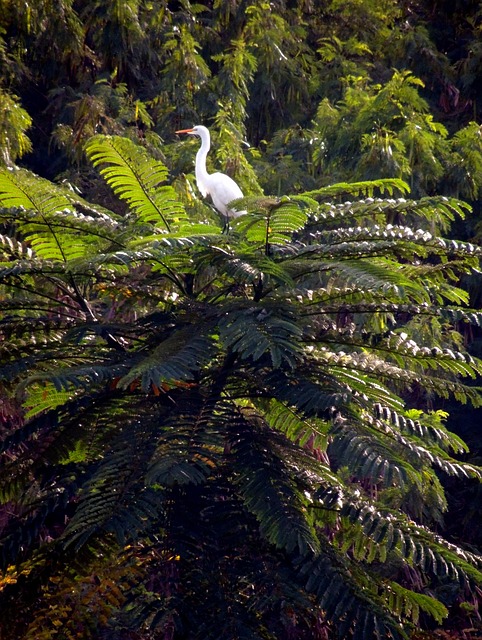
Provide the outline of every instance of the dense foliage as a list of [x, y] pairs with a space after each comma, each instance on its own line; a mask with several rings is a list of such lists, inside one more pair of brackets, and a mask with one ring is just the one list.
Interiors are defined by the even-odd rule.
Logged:
[[[480, 10], [478, 2], [348, 2], [294, 2], [257, 0], [198, 4], [160, 0], [81, 0], [22, 2], [0, 0], [0, 114], [8, 135], [4, 161], [13, 161], [28, 149], [25, 133], [33, 117], [34, 123], [28, 134], [34, 143], [28, 165], [47, 177], [75, 174], [72, 162], [83, 164], [83, 143], [94, 133], [123, 133], [146, 144], [158, 153], [166, 153], [160, 141], [172, 141], [175, 128], [196, 123], [213, 124], [220, 135], [216, 156], [247, 187], [255, 188], [254, 167], [265, 192], [278, 194], [348, 179], [397, 177], [409, 180], [416, 196], [440, 193], [477, 200], [482, 182], [481, 141], [481, 86]], [[165, 159], [176, 173], [187, 166], [168, 153]], [[244, 136], [254, 148], [241, 151], [238, 143]]]
[[[247, 212], [227, 235], [217, 226], [191, 220], [170, 186], [158, 186], [166, 177], [165, 167], [127, 139], [96, 136], [85, 149], [115, 192], [130, 205], [130, 216], [121, 218], [23, 171], [4, 171], [0, 179], [4, 258], [1, 272], [4, 345], [1, 374], [6, 388], [26, 409], [24, 422], [3, 432], [4, 463], [0, 489], [9, 514], [1, 539], [3, 626], [5, 637], [45, 638], [72, 637], [183, 637], [214, 638], [347, 637], [402, 638], [423, 612], [440, 624], [448, 612], [441, 600], [471, 602], [482, 579], [482, 558], [432, 532], [447, 506], [439, 475], [479, 479], [480, 470], [453, 457], [467, 450], [463, 442], [444, 427], [444, 413], [416, 411], [403, 401], [404, 393], [434, 394], [480, 405], [478, 390], [458, 378], [476, 378], [482, 365], [465, 351], [451, 326], [456, 322], [482, 324], [482, 313], [463, 309], [468, 297], [453, 281], [478, 266], [479, 252], [473, 245], [440, 239], [424, 228], [443, 226], [467, 207], [445, 197], [418, 200], [373, 197], [376, 191], [405, 192], [404, 182], [346, 183], [287, 198], [246, 198]], [[416, 231], [401, 222], [401, 218], [417, 221]], [[368, 197], [339, 203], [348, 194]]]
[[[482, 364], [476, 356], [480, 328], [478, 215], [482, 173], [480, 8], [477, 2], [268, 2], [257, 0], [197, 4], [151, 0], [39, 0], [34, 3], [0, 0], [0, 417], [0, 637], [5, 640], [66, 638], [153, 639], [311, 639], [439, 637], [474, 638], [481, 629], [478, 608], [482, 575], [480, 520], [480, 442], [473, 417], [482, 400], [478, 386]], [[174, 129], [201, 122], [211, 127], [215, 143], [209, 161], [236, 177], [246, 195], [243, 215], [225, 233], [217, 213], [198, 197], [191, 170], [196, 143], [176, 141]]]

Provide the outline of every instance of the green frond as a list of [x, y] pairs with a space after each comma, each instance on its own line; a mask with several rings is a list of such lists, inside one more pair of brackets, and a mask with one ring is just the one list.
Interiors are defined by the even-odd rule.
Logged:
[[86, 144], [86, 153], [95, 167], [101, 166], [100, 172], [114, 192], [122, 199], [127, 201], [141, 222], [159, 226], [169, 231], [185, 218], [184, 208], [179, 201], [173, 188], [166, 186], [159, 186], [167, 179], [167, 169], [162, 162], [153, 160], [144, 149], [128, 139], [116, 136], [96, 135]]
[[117, 386], [121, 389], [125, 389], [135, 381], [139, 381], [143, 390], [147, 391], [153, 386], [161, 389], [163, 384], [172, 385], [194, 380], [196, 374], [214, 357], [216, 350], [213, 340], [207, 335], [193, 334], [192, 329], [188, 327], [179, 330], [158, 345], [144, 358], [141, 351], [138, 358], [139, 362], [133, 365], [128, 373], [122, 376]]
[[388, 581], [384, 586], [384, 594], [389, 610], [395, 615], [402, 619], [410, 619], [416, 626], [419, 622], [420, 612], [428, 614], [440, 625], [448, 615], [448, 610], [440, 601], [435, 598], [428, 595], [417, 593], [401, 586], [397, 583], [392, 581]]
[[[109, 215], [103, 210], [99, 211], [88, 209], [82, 206], [83, 212], [76, 208], [81, 204], [75, 199], [72, 204], [76, 206], [59, 210], [45, 211], [41, 217], [37, 210], [11, 209], [1, 209], [0, 214], [3, 218], [21, 225], [30, 223], [39, 222], [49, 223], [53, 229], [57, 228], [62, 231], [79, 232], [88, 236], [93, 239], [104, 240], [113, 243], [117, 243], [119, 233], [123, 231], [120, 221], [114, 218], [113, 214]], [[70, 201], [70, 192], [65, 195]]]
[[[470, 207], [467, 203], [456, 199], [443, 196], [433, 196], [414, 201], [403, 198], [394, 199], [390, 198], [369, 198], [345, 202], [340, 204], [335, 202], [321, 203], [313, 212], [313, 224], [316, 228], [316, 223], [325, 222], [361, 219], [372, 222], [384, 222], [389, 229], [391, 224], [387, 224], [387, 219], [396, 220], [401, 218], [405, 221], [416, 223], [417, 228], [424, 222], [440, 225], [441, 229], [446, 229], [457, 218], [464, 218]], [[419, 229], [413, 233], [421, 233]]]
[[349, 405], [353, 397], [352, 393], [343, 383], [339, 383], [334, 376], [322, 375], [321, 379], [313, 381], [301, 374], [294, 380], [284, 372], [280, 370], [275, 370], [262, 377], [263, 382], [269, 390], [270, 394], [279, 401], [297, 409], [301, 416], [323, 418], [330, 417], [338, 407]]
[[[389, 347], [384, 340], [375, 345], [366, 345], [362, 351], [359, 342], [352, 346], [349, 338], [340, 342], [346, 351], [339, 352], [324, 347], [315, 351], [312, 356], [316, 361], [326, 363], [332, 374], [346, 380], [347, 387], [370, 397], [372, 401], [384, 404], [383, 397], [396, 410], [401, 407], [400, 401], [396, 395], [388, 390], [382, 383], [408, 387], [419, 382], [422, 372], [424, 377], [424, 387], [442, 397], [456, 396], [462, 402], [470, 401], [479, 407], [480, 401], [480, 388], [461, 382], [460, 377], [476, 378], [480, 369], [480, 362], [465, 353], [456, 354], [448, 348], [444, 358], [441, 349], [420, 347], [411, 339], [409, 348], [404, 348], [404, 340], [388, 337]], [[383, 358], [378, 354], [385, 354], [390, 351], [390, 358]], [[398, 351], [396, 343], [402, 347]], [[438, 359], [438, 350], [442, 358]]]
[[[371, 367], [370, 356], [366, 357], [363, 353], [360, 358], [357, 354], [337, 354], [323, 348], [317, 355], [318, 364], [323, 361], [327, 363], [326, 371], [334, 378], [345, 384], [347, 390], [349, 390], [355, 400], [362, 406], [368, 406], [364, 403], [378, 402], [385, 403], [396, 410], [402, 408], [402, 403], [399, 397], [383, 383], [387, 378], [391, 380], [405, 380], [403, 370], [397, 370], [393, 376], [394, 369], [382, 364]], [[415, 377], [409, 374], [408, 380], [412, 381]], [[350, 364], [354, 366], [346, 366]]]
[[405, 356], [417, 362], [424, 369], [430, 369], [434, 371], [439, 369], [447, 372], [451, 372], [458, 376], [475, 378], [482, 373], [482, 362], [467, 353], [448, 348], [430, 347], [421, 347], [404, 331], [391, 332], [386, 341], [387, 348], [391, 353], [391, 357], [402, 367], [406, 366]]
[[272, 544], [291, 553], [296, 552], [302, 556], [308, 553], [316, 553], [319, 548], [318, 540], [306, 506], [308, 501], [294, 481], [294, 477], [287, 467], [282, 458], [278, 457], [268, 443], [272, 440], [265, 428], [258, 426], [256, 415], [251, 418], [247, 412], [243, 417], [239, 416], [230, 426], [230, 437], [232, 441], [233, 467], [235, 474], [235, 483], [247, 509], [257, 517], [261, 535]]
[[27, 410], [24, 418], [29, 419], [45, 411], [48, 411], [66, 403], [74, 398], [75, 392], [71, 390], [69, 391], [61, 391], [52, 383], [48, 383], [41, 385], [33, 383], [29, 383], [26, 395], [24, 402], [24, 406]]
[[344, 422], [340, 417], [333, 431], [337, 436], [331, 447], [332, 453], [341, 466], [346, 466], [357, 478], [368, 478], [375, 484], [381, 482], [386, 486], [396, 485], [403, 487], [409, 482], [418, 483], [418, 472], [411, 463], [407, 454], [390, 446], [390, 442], [382, 436], [377, 437], [367, 430], [357, 429], [351, 424]]
[[77, 259], [95, 252], [100, 248], [113, 244], [120, 244], [118, 238], [119, 230], [115, 221], [99, 219], [84, 215], [70, 208], [56, 209], [55, 205], [60, 206], [63, 202], [54, 202], [52, 211], [46, 211], [15, 209], [0, 209], [0, 220], [14, 225], [22, 235], [23, 243], [27, 246], [31, 246], [37, 256], [45, 260], [53, 260], [63, 262]]
[[325, 507], [329, 509], [335, 499], [339, 515], [342, 519], [346, 518], [356, 526], [340, 526], [337, 539], [341, 551], [345, 553], [350, 549], [357, 559], [372, 563], [379, 560], [385, 563], [388, 553], [396, 552], [402, 560], [411, 566], [417, 566], [425, 573], [458, 581], [462, 578], [476, 582], [481, 579], [482, 560], [479, 556], [447, 542], [426, 528], [418, 525], [400, 513], [383, 512], [368, 500], [340, 489], [333, 495], [333, 489], [323, 489], [315, 494], [315, 505], [318, 498]]
[[244, 283], [254, 284], [263, 283], [266, 287], [270, 282], [279, 285], [292, 285], [293, 281], [289, 272], [285, 265], [281, 264], [267, 255], [249, 251], [238, 251], [235, 256], [230, 247], [216, 243], [201, 247], [196, 255], [198, 264], [208, 268], [213, 266], [217, 268], [219, 278], [226, 281], [225, 276], [237, 284]]
[[211, 224], [200, 223], [182, 222], [175, 232], [165, 233], [160, 238], [159, 234], [151, 235], [145, 235], [141, 238], [135, 237], [128, 243], [129, 247], [137, 248], [142, 247], [147, 245], [151, 248], [166, 247], [184, 249], [190, 246], [203, 245], [210, 246], [213, 242], [222, 243], [226, 241], [226, 237], [222, 235], [222, 228]]
[[180, 414], [169, 420], [164, 425], [156, 448], [149, 462], [146, 474], [146, 482], [151, 485], [169, 487], [176, 485], [196, 485], [205, 483], [207, 478], [212, 475], [220, 465], [222, 456], [224, 452], [225, 438], [223, 431], [223, 423], [219, 420], [219, 416], [209, 398], [197, 398], [192, 395], [190, 403]]
[[328, 287], [338, 286], [340, 283], [350, 285], [359, 290], [365, 290], [404, 302], [413, 301], [420, 304], [429, 302], [430, 298], [427, 289], [423, 284], [404, 274], [398, 262], [385, 258], [374, 258], [370, 260], [354, 260], [334, 261], [324, 264], [320, 263], [320, 271], [326, 270], [330, 279]]
[[[408, 248], [407, 255], [420, 255], [424, 257], [430, 253], [444, 255], [454, 255], [467, 258], [479, 256], [482, 250], [478, 247], [470, 243], [445, 239], [434, 235], [423, 229], [414, 229], [407, 226], [387, 224], [382, 225], [378, 224], [365, 225], [355, 227], [341, 227], [331, 230], [317, 232], [322, 243], [321, 250], [326, 251], [323, 243], [336, 244], [343, 242], [362, 242], [371, 243], [378, 240], [391, 241], [408, 241], [399, 243], [395, 250], [403, 252]], [[384, 245], [388, 249], [396, 245]], [[370, 245], [362, 245], [362, 248], [368, 248]], [[314, 247], [306, 250], [314, 251]]]
[[0, 169], [0, 204], [4, 207], [8, 208], [18, 207], [33, 211], [39, 214], [48, 214], [73, 208], [70, 200], [66, 195], [64, 191], [47, 180], [41, 178], [25, 170], [19, 169], [14, 170]]
[[354, 196], [365, 195], [372, 197], [377, 190], [381, 193], [387, 192], [390, 196], [395, 192], [404, 193], [408, 193], [410, 189], [409, 185], [402, 180], [393, 178], [381, 179], [363, 182], [343, 183], [338, 183], [319, 189], [302, 193], [301, 197], [320, 198], [333, 198], [349, 194]]
[[238, 354], [244, 359], [258, 360], [264, 356], [269, 355], [272, 365], [276, 369], [286, 364], [294, 369], [296, 363], [301, 357], [301, 349], [299, 340], [301, 335], [301, 330], [290, 313], [283, 313], [283, 309], [270, 308], [269, 306], [255, 305], [247, 309], [236, 309], [222, 317], [218, 323], [220, 339], [226, 348]]
[[452, 308], [449, 306], [444, 306], [438, 310], [437, 314], [443, 319], [445, 319], [451, 323], [455, 324], [459, 322], [470, 324], [477, 326], [482, 326], [482, 312], [475, 309], [456, 308]]
[[129, 362], [115, 362], [103, 364], [98, 363], [77, 365], [72, 357], [72, 366], [64, 366], [69, 363], [65, 355], [63, 365], [52, 370], [42, 371], [31, 375], [24, 379], [17, 387], [17, 394], [24, 396], [23, 404], [28, 409], [27, 417], [31, 417], [43, 411], [56, 408], [85, 392], [93, 393], [95, 388], [99, 388], [119, 378], [129, 370]]
[[250, 200], [247, 214], [236, 219], [233, 223], [233, 228], [250, 242], [258, 243], [265, 246], [272, 244], [283, 244], [288, 242], [296, 232], [304, 227], [308, 218], [308, 212], [304, 210], [296, 200], [286, 197], [279, 199], [272, 199], [262, 198]]
[[[373, 418], [373, 408], [362, 415], [362, 420], [357, 422], [339, 417], [334, 424], [333, 431], [337, 436], [332, 445], [332, 449], [341, 465], [345, 465], [358, 477], [371, 479], [374, 484], [381, 482], [386, 486], [393, 484], [405, 484], [408, 480], [416, 484], [420, 482], [418, 472], [421, 466], [435, 467], [450, 475], [462, 478], [480, 478], [482, 471], [476, 466], [458, 461], [448, 455], [438, 443], [431, 442], [412, 434], [404, 435], [401, 429], [393, 424]], [[401, 420], [397, 420], [399, 426]]]
[[[60, 265], [53, 260], [48, 262], [36, 258], [29, 260], [24, 260], [7, 263], [3, 263], [9, 266], [2, 267], [0, 262], [0, 280], [8, 283], [12, 276], [36, 275], [41, 274], [48, 274], [53, 276], [66, 274], [64, 265]], [[54, 252], [50, 252], [50, 255], [54, 254], [54, 258], [60, 254]]]
[[422, 411], [412, 410], [400, 414], [387, 407], [380, 404], [375, 404], [373, 408], [374, 410], [374, 417], [382, 420], [399, 429], [401, 433], [406, 433], [421, 439], [426, 442], [431, 442], [446, 450], [450, 450], [459, 454], [468, 452], [468, 447], [457, 435], [447, 430], [442, 423], [441, 418], [446, 417], [438, 415], [443, 412], [434, 412], [428, 415], [424, 415]]
[[308, 419], [298, 416], [296, 412], [291, 408], [273, 398], [266, 407], [263, 401], [261, 407], [263, 410], [263, 414], [270, 427], [284, 433], [291, 441], [303, 446], [310, 440], [311, 447], [326, 450], [328, 439], [328, 432], [329, 428], [328, 424], [318, 420]]
[[408, 636], [383, 607], [383, 601], [373, 590], [372, 586], [368, 581], [363, 579], [346, 557], [323, 549], [324, 553], [309, 558], [300, 563], [299, 574], [299, 579], [305, 581], [305, 589], [314, 594], [318, 606], [326, 612], [327, 616], [337, 624], [337, 630], [343, 638], [349, 636], [352, 632], [352, 637], [361, 640], [368, 637], [380, 639], [391, 638], [395, 640], [406, 640]]
[[257, 264], [258, 260], [251, 255], [240, 254], [234, 255], [232, 251], [229, 247], [223, 247], [214, 245], [214, 246], [207, 247], [205, 251], [200, 250], [198, 256], [200, 264], [205, 265], [211, 264], [215, 266], [226, 275], [238, 282], [245, 283], [250, 283], [257, 282], [262, 276], [262, 272]]
[[[125, 545], [126, 540], [133, 541], [148, 525], [149, 519], [157, 516], [162, 507], [163, 497], [162, 493], [144, 486], [142, 482], [142, 471], [145, 470], [149, 455], [152, 451], [153, 439], [149, 437], [155, 427], [133, 422], [126, 426], [114, 441], [110, 454], [105, 460], [101, 460], [92, 476], [83, 484], [78, 505], [62, 535], [62, 540], [65, 547], [73, 546], [78, 549], [88, 542], [93, 536], [111, 533], [115, 534], [119, 544]], [[137, 438], [144, 438], [143, 447], [138, 447]]]
[[[482, 558], [439, 537], [454, 480], [480, 480], [482, 474], [442, 411], [422, 412], [434, 396], [481, 404], [482, 362], [465, 352], [460, 326], [482, 326], [482, 313], [469, 307], [462, 276], [479, 268], [481, 248], [437, 235], [439, 230], [469, 210], [463, 203], [445, 198], [405, 199], [406, 185], [397, 180], [339, 184], [295, 196], [243, 198], [247, 214], [232, 221], [228, 234], [213, 224], [190, 223], [166, 181], [167, 169], [130, 140], [96, 135], [87, 145], [88, 156], [132, 213], [121, 217], [84, 202], [73, 193], [24, 173], [5, 172], [0, 180], [0, 378], [3, 383], [0, 494], [3, 501], [0, 562], [26, 574], [13, 585], [1, 583], [0, 605], [10, 605], [29, 583], [39, 588], [21, 608], [41, 620], [65, 598], [82, 597], [85, 576], [103, 579], [118, 563], [136, 567], [136, 580], [120, 587], [126, 600], [117, 597], [96, 635], [126, 630], [163, 635], [176, 624], [175, 636], [196, 635], [211, 640], [234, 636], [262, 639], [314, 633], [316, 621], [339, 638], [405, 638], [413, 626], [431, 615], [439, 625], [447, 611], [435, 598], [438, 586], [473, 595], [482, 582]], [[428, 587], [419, 594], [413, 576]], [[40, 627], [36, 622], [27, 628], [32, 638]], [[104, 573], [98, 576], [96, 557], [102, 559]], [[454, 477], [445, 496], [447, 474]], [[199, 618], [209, 608], [209, 624]]]

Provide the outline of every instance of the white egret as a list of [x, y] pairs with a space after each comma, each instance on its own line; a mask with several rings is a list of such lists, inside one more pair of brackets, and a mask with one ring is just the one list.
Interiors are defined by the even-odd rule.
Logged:
[[197, 152], [196, 157], [195, 170], [196, 182], [200, 192], [205, 197], [210, 195], [215, 207], [227, 220], [245, 214], [247, 211], [238, 211], [233, 208], [228, 206], [232, 201], [243, 197], [243, 193], [235, 181], [227, 175], [219, 172], [208, 174], [206, 167], [206, 161], [207, 155], [210, 149], [210, 132], [205, 126], [197, 125], [191, 128], [176, 131], [177, 135], [183, 133], [198, 136], [201, 140], [201, 146]]

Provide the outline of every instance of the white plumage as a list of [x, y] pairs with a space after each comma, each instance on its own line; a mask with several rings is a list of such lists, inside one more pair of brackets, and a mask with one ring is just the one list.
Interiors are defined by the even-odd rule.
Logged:
[[211, 196], [215, 208], [226, 218], [230, 218], [237, 217], [246, 213], [246, 211], [238, 211], [228, 206], [233, 201], [244, 196], [240, 188], [232, 178], [225, 174], [218, 172], [211, 174], [207, 173], [206, 162], [207, 155], [210, 149], [210, 132], [205, 126], [197, 125], [191, 128], [176, 131], [177, 134], [184, 133], [200, 137], [201, 141], [201, 146], [196, 155], [195, 171], [196, 181], [199, 190], [204, 197]]

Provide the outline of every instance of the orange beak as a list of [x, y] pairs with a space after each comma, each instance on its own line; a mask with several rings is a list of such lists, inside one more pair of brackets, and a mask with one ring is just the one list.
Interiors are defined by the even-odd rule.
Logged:
[[186, 129], [175, 131], [176, 134], [187, 133], [191, 133], [193, 132], [193, 128], [188, 128], [190, 129]]

